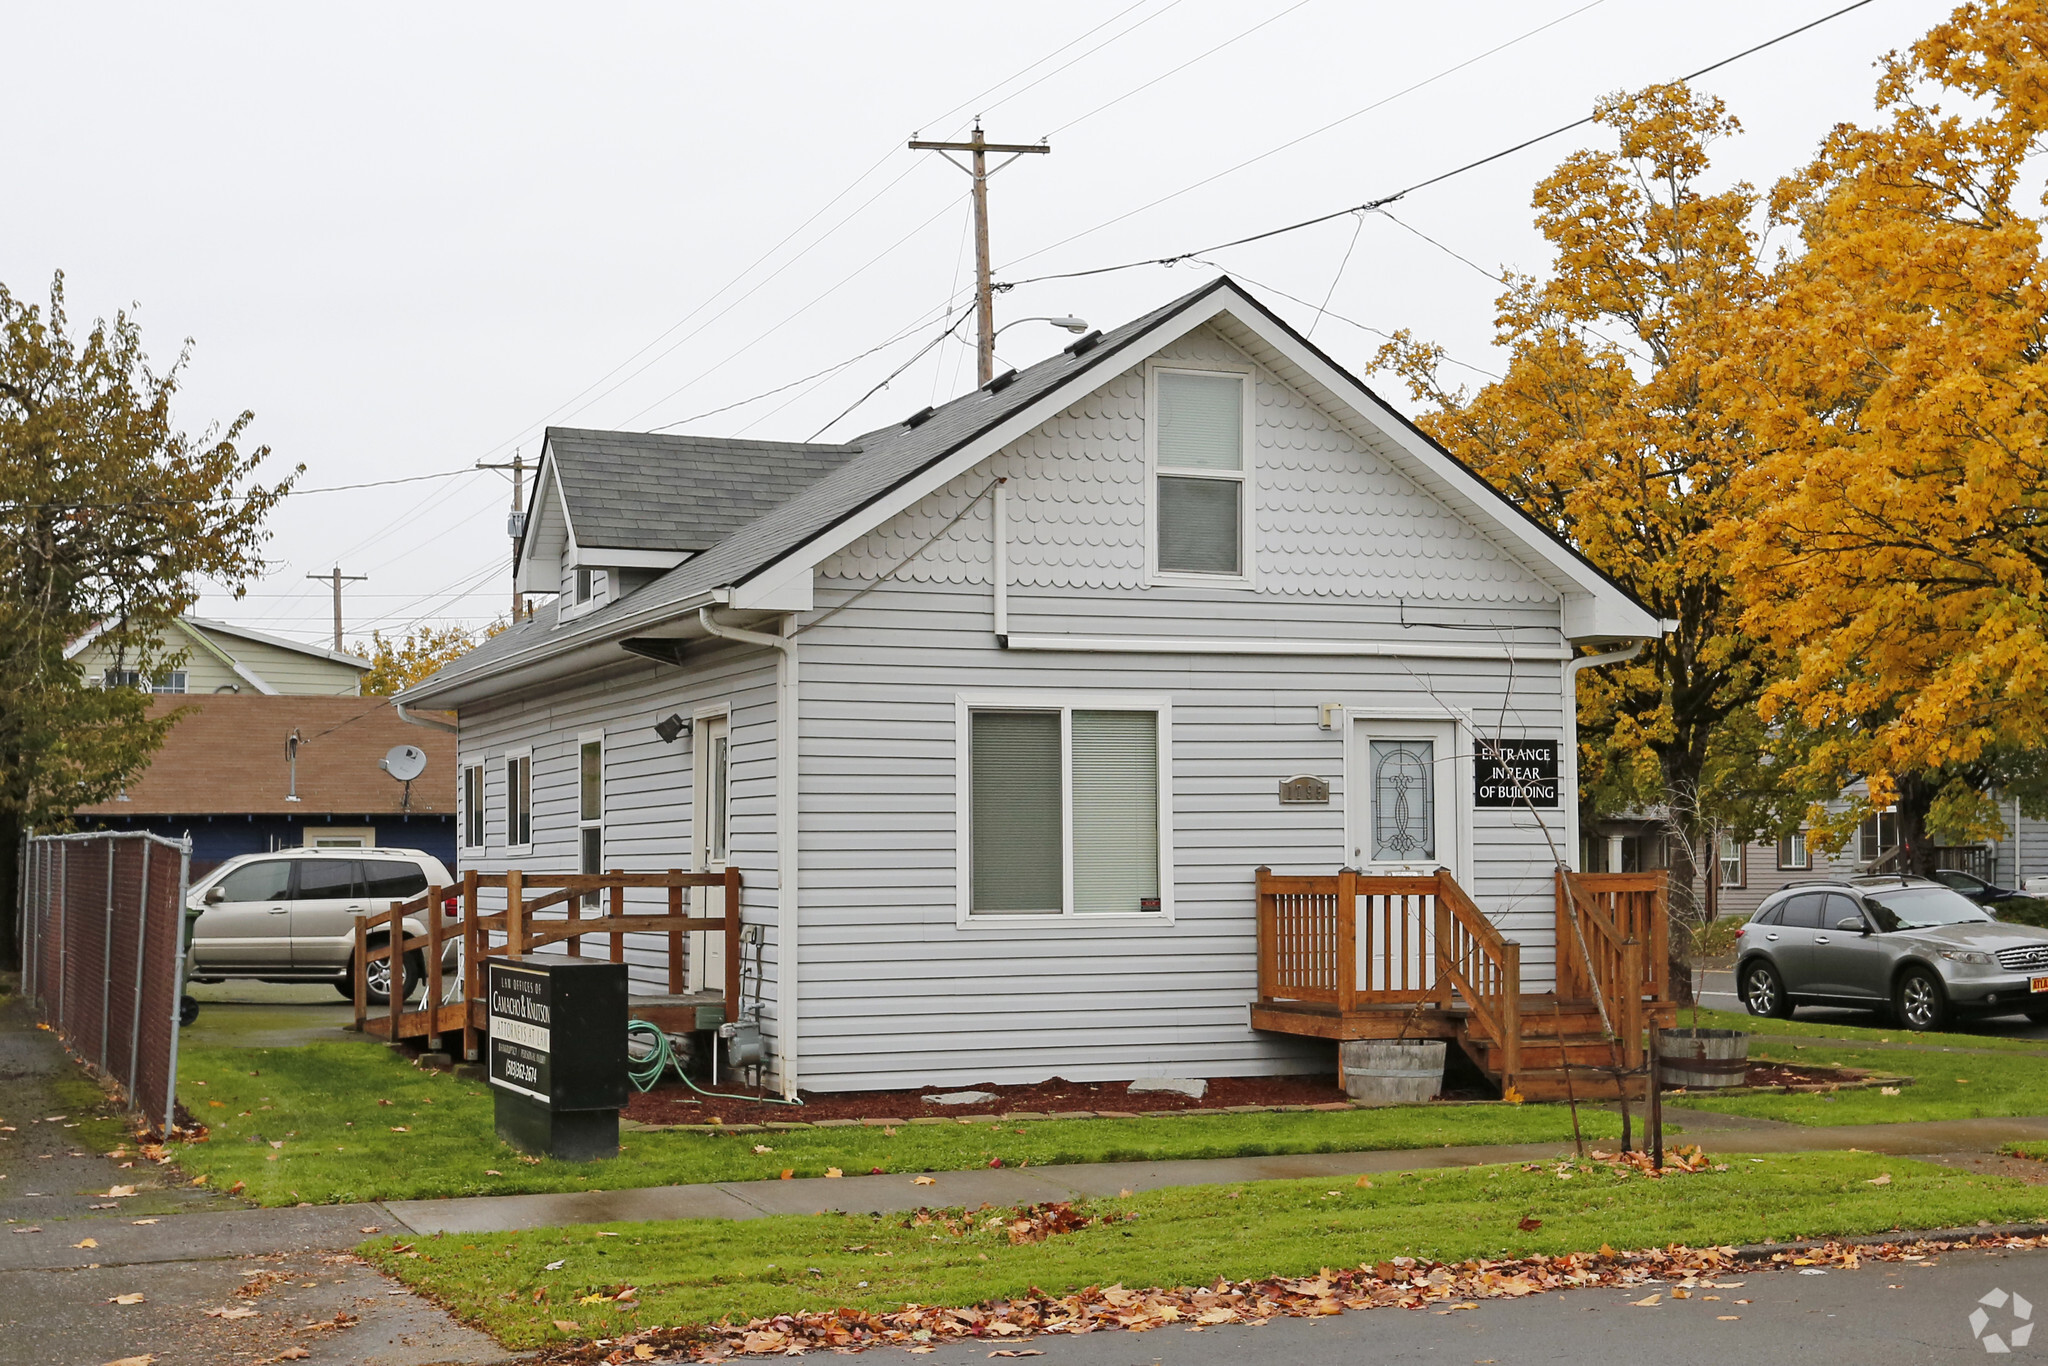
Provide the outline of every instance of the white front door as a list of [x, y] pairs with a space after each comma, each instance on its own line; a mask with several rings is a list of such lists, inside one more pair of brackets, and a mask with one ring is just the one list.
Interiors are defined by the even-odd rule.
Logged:
[[[1429, 875], [1442, 868], [1460, 876], [1460, 774], [1467, 771], [1455, 750], [1459, 731], [1451, 722], [1355, 719], [1346, 788], [1353, 866], [1365, 875]], [[1357, 925], [1358, 983], [1367, 990], [1415, 990], [1433, 981], [1432, 914], [1424, 897], [1398, 898], [1360, 894]]]
[[[729, 799], [729, 718], [721, 715], [701, 718], [696, 727], [694, 788], [695, 830], [694, 860], [697, 871], [723, 873], [728, 865]], [[688, 956], [688, 989], [693, 991], [720, 990], [725, 982], [725, 937], [721, 932], [693, 931]], [[718, 918], [726, 913], [722, 888], [698, 888], [693, 896], [693, 915]], [[729, 1016], [737, 1004], [727, 1002]]]

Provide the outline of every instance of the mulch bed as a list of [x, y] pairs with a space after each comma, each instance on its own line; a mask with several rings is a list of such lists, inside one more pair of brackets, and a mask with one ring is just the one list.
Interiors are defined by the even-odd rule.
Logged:
[[1864, 1082], [1872, 1074], [1866, 1069], [1751, 1062], [1744, 1085], [1753, 1088], [1816, 1087]]
[[[649, 1124], [761, 1124], [769, 1121], [886, 1118], [956, 1118], [1017, 1112], [1106, 1111], [1133, 1113], [1226, 1109], [1233, 1106], [1315, 1105], [1347, 1102], [1333, 1074], [1274, 1077], [1210, 1078], [1206, 1095], [1199, 1100], [1170, 1092], [1129, 1093], [1126, 1082], [1076, 1083], [1057, 1078], [1031, 1085], [930, 1086], [911, 1090], [819, 1094], [804, 1092], [802, 1107], [700, 1096], [681, 1084], [667, 1084], [631, 1096], [622, 1118]], [[922, 1097], [964, 1091], [990, 1091], [994, 1099], [970, 1105], [939, 1105], [926, 1102]], [[763, 1095], [750, 1088], [721, 1083], [715, 1090], [734, 1095]]]

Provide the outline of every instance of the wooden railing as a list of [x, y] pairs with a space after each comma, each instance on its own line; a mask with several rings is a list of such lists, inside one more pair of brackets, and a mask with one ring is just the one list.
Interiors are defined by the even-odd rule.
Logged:
[[1558, 990], [1560, 997], [1599, 1001], [1607, 1013], [1607, 1021], [1623, 1051], [1623, 1066], [1637, 1066], [1642, 1056], [1646, 1003], [1653, 1006], [1668, 1000], [1668, 895], [1665, 873], [1605, 874], [1574, 873], [1559, 869], [1556, 876]]
[[[733, 869], [716, 873], [630, 873], [622, 871], [585, 875], [466, 872], [456, 888], [430, 887], [420, 895], [357, 918], [353, 987], [356, 1026], [391, 1040], [423, 1036], [437, 1048], [443, 1034], [461, 1032], [464, 1057], [476, 1057], [478, 1032], [485, 1026], [483, 958], [499, 953], [515, 957], [566, 940], [568, 956], [582, 957], [585, 938], [608, 934], [610, 962], [624, 962], [627, 935], [666, 934], [669, 993], [682, 994], [685, 969], [683, 935], [694, 931], [724, 934], [724, 989], [727, 1012], [735, 1012], [740, 994], [740, 873]], [[370, 963], [390, 963], [390, 996], [383, 1016], [369, 1016], [366, 976]], [[689, 888], [722, 888], [724, 905], [720, 916], [690, 916], [685, 903]], [[407, 1010], [406, 954], [423, 950], [426, 990], [420, 1007]], [[459, 938], [463, 946], [460, 990], [452, 1000], [445, 989], [443, 960], [448, 943]], [[665, 889], [666, 907], [655, 912], [627, 907], [627, 889]], [[484, 890], [503, 891], [502, 907], [487, 912], [481, 905]], [[403, 922], [411, 916], [423, 920], [424, 932], [408, 934]], [[600, 914], [586, 915], [586, 898], [600, 898]], [[453, 911], [435, 911], [453, 900]]]
[[1281, 876], [1261, 867], [1256, 873], [1260, 1002], [1327, 1005], [1340, 1013], [1433, 1003], [1448, 1009], [1456, 996], [1484, 1034], [1499, 1044], [1509, 1076], [1518, 1068], [1520, 992], [1519, 945], [1504, 939], [1447, 871], [1416, 875], [1366, 875], [1347, 869], [1327, 876]]

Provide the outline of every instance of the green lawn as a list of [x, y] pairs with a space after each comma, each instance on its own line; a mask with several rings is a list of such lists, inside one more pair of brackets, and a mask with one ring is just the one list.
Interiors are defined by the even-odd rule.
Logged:
[[1856, 1047], [1852, 1044], [1819, 1038], [1811, 1044], [1752, 1043], [1751, 1058], [1813, 1066], [1845, 1066], [1913, 1079], [1889, 1097], [1876, 1087], [1827, 1093], [1756, 1093], [1728, 1096], [1696, 1091], [1668, 1099], [1669, 1106], [1816, 1125], [1852, 1124], [2048, 1114], [2048, 1068], [2037, 1056], [1953, 1055]]
[[[1083, 1206], [1082, 1213], [1127, 1216], [1035, 1243], [1011, 1245], [999, 1225], [962, 1235], [906, 1218], [838, 1215], [619, 1224], [507, 1234], [375, 1240], [359, 1249], [375, 1264], [433, 1295], [513, 1348], [562, 1339], [552, 1320], [572, 1320], [584, 1336], [609, 1336], [648, 1324], [681, 1325], [844, 1307], [882, 1312], [905, 1304], [964, 1305], [1041, 1291], [1056, 1295], [1090, 1285], [1173, 1287], [1313, 1271], [1404, 1255], [1445, 1261], [1686, 1243], [1693, 1246], [2037, 1219], [2048, 1213], [2048, 1192], [2013, 1181], [1867, 1153], [1724, 1158], [1728, 1170], [1652, 1180], [1581, 1167], [1567, 1181], [1553, 1168], [1494, 1167], [1374, 1176], [1368, 1189], [1344, 1178], [1169, 1189]], [[638, 1287], [638, 1306], [578, 1303], [584, 1295]]]
[[2048, 1162], [2048, 1143], [2009, 1143], [2001, 1148], [2001, 1152], [2008, 1155], [2038, 1161]]
[[[1704, 1028], [1733, 1029], [1754, 1034], [1800, 1037], [1976, 1049], [2048, 1055], [2048, 1040], [2007, 1038], [1986, 1034], [1941, 1032], [1917, 1033], [1895, 1026], [1871, 1027], [1831, 1022], [1761, 1018], [1742, 1013], [1700, 1009], [1699, 1026]], [[1691, 1009], [1680, 1009], [1677, 1021], [1678, 1027], [1689, 1028], [1693, 1025]]]
[[[180, 1058], [180, 1098], [212, 1131], [208, 1141], [176, 1148], [178, 1166], [222, 1190], [243, 1182], [243, 1194], [266, 1205], [642, 1187], [655, 1185], [825, 1175], [835, 1166], [848, 1175], [1022, 1165], [1436, 1147], [1457, 1144], [1570, 1143], [1570, 1117], [1562, 1105], [1415, 1106], [1363, 1111], [903, 1127], [709, 1135], [666, 1131], [626, 1133], [620, 1157], [596, 1164], [527, 1160], [495, 1139], [489, 1088], [417, 1068], [381, 1047], [349, 1043], [274, 1049], [190, 1048]], [[1580, 1114], [1587, 1137], [1611, 1138], [1619, 1133], [1618, 1118], [1589, 1108]]]

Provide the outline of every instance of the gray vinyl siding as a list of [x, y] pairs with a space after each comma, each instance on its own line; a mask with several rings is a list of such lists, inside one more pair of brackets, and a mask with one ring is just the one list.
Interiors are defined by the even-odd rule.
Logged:
[[[775, 663], [758, 649], [710, 644], [688, 669], [652, 664], [628, 665], [557, 688], [461, 709], [460, 764], [485, 763], [487, 847], [461, 851], [463, 867], [496, 874], [515, 866], [528, 872], [572, 873], [579, 869], [579, 736], [601, 730], [604, 738], [604, 868], [632, 871], [690, 870], [693, 865], [693, 737], [665, 745], [653, 731], [654, 723], [675, 711], [688, 718], [698, 707], [730, 706], [730, 864], [742, 870], [742, 920], [764, 926], [768, 1017], [773, 1020], [776, 896], [774, 785]], [[533, 842], [530, 853], [507, 853], [504, 755], [529, 745], [533, 753]], [[626, 949], [635, 994], [667, 992], [667, 948], [662, 936], [634, 936]], [[627, 904], [652, 909], [667, 904], [664, 891], [635, 889]], [[585, 955], [605, 956], [609, 940], [586, 940]]]

